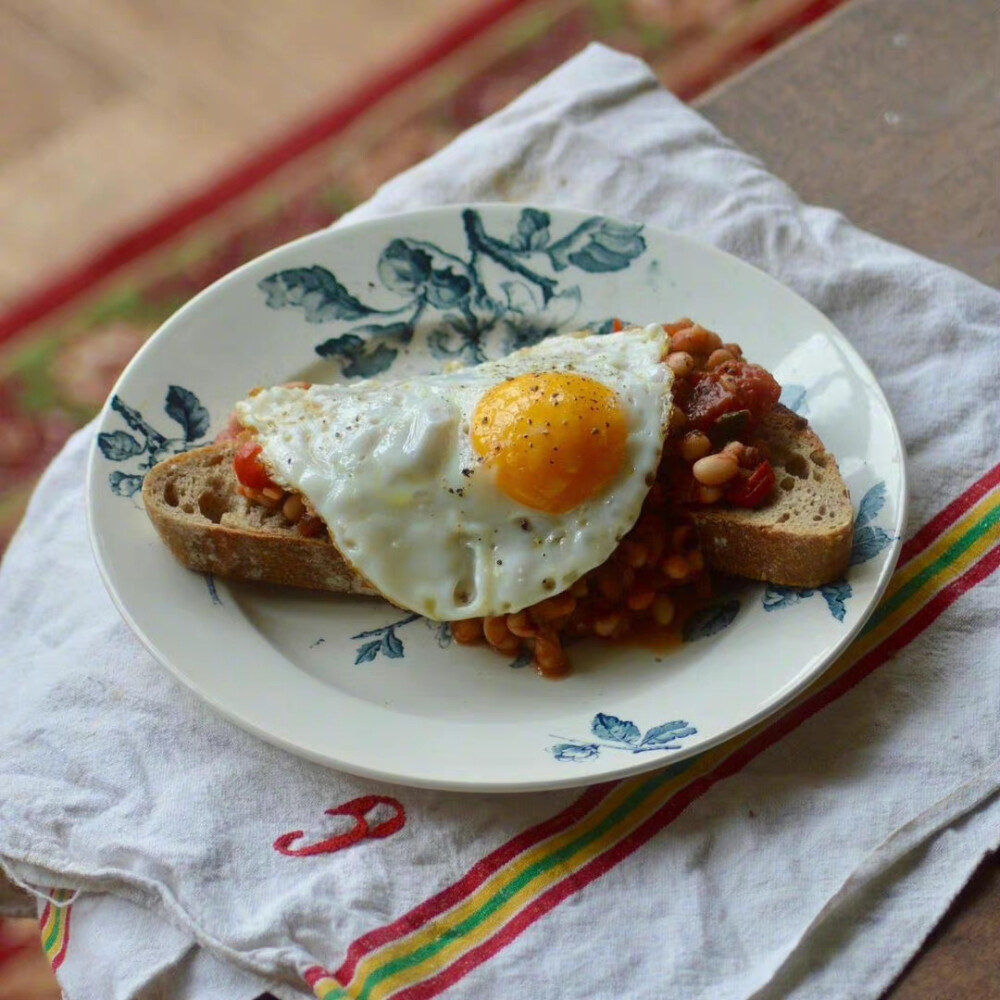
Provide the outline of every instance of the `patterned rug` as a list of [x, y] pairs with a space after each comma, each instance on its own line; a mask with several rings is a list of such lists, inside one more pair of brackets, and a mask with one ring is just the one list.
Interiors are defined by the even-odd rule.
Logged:
[[367, 198], [382, 182], [434, 152], [461, 131], [502, 106], [594, 38], [644, 57], [673, 91], [689, 99], [836, 6], [840, 0], [493, 0], [405, 63], [344, 98], [164, 214], [99, 248], [73, 272], [58, 276], [0, 316], [0, 553], [16, 526], [38, 475], [69, 435], [97, 412], [125, 363], [158, 325], [195, 293], [236, 266], [277, 245], [333, 222], [340, 214]]

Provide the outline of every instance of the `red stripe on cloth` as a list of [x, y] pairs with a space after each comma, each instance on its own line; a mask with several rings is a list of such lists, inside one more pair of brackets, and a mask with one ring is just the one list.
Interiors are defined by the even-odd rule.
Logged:
[[72, 909], [72, 905], [66, 905], [65, 910], [64, 919], [63, 940], [61, 949], [51, 962], [51, 967], [55, 972], [62, 965], [66, 955], [70, 938], [70, 929]]
[[[332, 978], [332, 974], [328, 970], [321, 966], [312, 966], [305, 970], [303, 977], [305, 981], [310, 988], [315, 989], [317, 982], [324, 978]], [[262, 998], [257, 999], [262, 1000]]]
[[899, 565], [901, 566], [925, 549], [938, 537], [985, 496], [1000, 484], [1000, 464], [998, 464], [926, 524], [910, 539], [903, 546], [900, 555]]
[[404, 936], [452, 907], [468, 896], [494, 874], [520, 854], [544, 840], [563, 831], [596, 807], [617, 786], [615, 781], [589, 787], [565, 810], [518, 835], [479, 861], [458, 881], [418, 906], [393, 923], [379, 928], [359, 938], [349, 947], [346, 959], [333, 976], [343, 985], [349, 982], [359, 961], [368, 954], [396, 939]]
[[491, 938], [463, 955], [461, 959], [433, 977], [395, 994], [395, 1000], [430, 1000], [501, 951], [533, 923], [625, 859], [673, 821], [716, 783], [736, 774], [752, 760], [822, 709], [838, 699], [919, 635], [965, 593], [984, 580], [1000, 567], [1000, 545], [992, 549], [967, 571], [944, 588], [903, 626], [831, 684], [739, 748], [709, 774], [696, 779], [678, 792], [653, 816], [614, 846], [535, 899], [516, 915]]
[[359, 88], [210, 183], [207, 187], [140, 225], [104, 247], [85, 262], [15, 302], [0, 317], [0, 344], [72, 301], [94, 285], [258, 185], [287, 164], [343, 130], [367, 110], [518, 9], [539, 0], [496, 0], [445, 30], [427, 47]]

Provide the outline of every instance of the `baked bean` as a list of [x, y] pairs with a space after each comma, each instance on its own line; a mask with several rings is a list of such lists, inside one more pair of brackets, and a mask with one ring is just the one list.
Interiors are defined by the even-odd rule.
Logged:
[[662, 324], [664, 329], [667, 333], [672, 335], [682, 330], [689, 328], [694, 325], [694, 321], [686, 316], [674, 322]]
[[483, 619], [483, 632], [490, 645], [504, 653], [516, 653], [520, 648], [520, 639], [509, 631], [506, 624], [506, 615], [487, 617]]
[[670, 433], [675, 433], [687, 425], [688, 420], [686, 415], [679, 406], [675, 405], [671, 407], [668, 428]]
[[653, 603], [651, 611], [653, 619], [661, 626], [669, 626], [675, 617], [675, 606], [673, 601], [667, 594], [658, 594]]
[[648, 557], [648, 547], [640, 541], [628, 540], [623, 543], [623, 549], [626, 560], [629, 566], [635, 569], [641, 568], [647, 563]]
[[736, 360], [735, 356], [725, 348], [720, 348], [713, 351], [709, 356], [706, 362], [706, 368], [711, 370], [726, 362], [732, 361]]
[[712, 446], [710, 439], [702, 431], [690, 431], [683, 436], [680, 443], [680, 454], [687, 463], [693, 463], [706, 456], [710, 453]]
[[296, 494], [290, 494], [284, 501], [282, 508], [283, 516], [291, 523], [296, 524], [304, 513], [304, 506], [300, 497]]
[[698, 501], [703, 504], [710, 504], [718, 502], [723, 497], [724, 492], [720, 487], [708, 486], [699, 486], [698, 491]]
[[613, 612], [594, 619], [593, 630], [596, 635], [607, 638], [613, 636], [622, 624], [623, 618], [622, 614], [617, 612]]
[[722, 346], [727, 350], [738, 360], [743, 357], [743, 352], [741, 346], [736, 343], [726, 343]]
[[558, 676], [566, 673], [569, 668], [569, 662], [566, 654], [557, 635], [549, 630], [541, 632], [535, 640], [533, 655], [535, 665], [539, 672], [548, 676]]
[[268, 486], [263, 488], [261, 491], [261, 495], [275, 503], [282, 503], [286, 493], [278, 487], [272, 487]]
[[300, 518], [296, 524], [296, 528], [300, 535], [307, 538], [317, 537], [325, 531], [326, 527], [322, 519], [315, 515], [305, 513]]
[[571, 593], [563, 593], [537, 603], [531, 610], [531, 616], [538, 623], [550, 622], [560, 618], [568, 617], [576, 608], [576, 599]]
[[507, 615], [505, 624], [507, 628], [512, 634], [521, 638], [532, 638], [538, 634], [538, 627], [531, 619], [527, 611], [522, 611], [517, 613]]
[[451, 622], [451, 632], [454, 639], [461, 644], [475, 644], [483, 638], [483, 620], [478, 618], [469, 619]]
[[729, 454], [723, 452], [706, 456], [695, 462], [692, 468], [692, 473], [697, 481], [704, 486], [722, 486], [736, 475], [738, 470], [737, 460]]
[[666, 362], [676, 377], [681, 378], [685, 378], [693, 372], [695, 368], [695, 361], [692, 355], [683, 351], [673, 351], [666, 357]]
[[722, 347], [722, 341], [718, 334], [703, 327], [698, 323], [671, 336], [671, 346], [673, 351], [683, 351], [693, 355], [708, 355], [712, 352]]
[[282, 506], [282, 497], [275, 499], [266, 495], [262, 492], [240, 485], [238, 489], [240, 493], [248, 499], [271, 510], [275, 510]]
[[631, 590], [628, 595], [626, 603], [631, 610], [640, 611], [649, 608], [654, 602], [656, 595], [655, 591], [651, 588], [638, 587]]
[[690, 575], [690, 565], [687, 557], [678, 553], [674, 553], [666, 558], [662, 564], [662, 568], [667, 577], [675, 581], [684, 579]]
[[580, 578], [571, 586], [569, 593], [574, 597], [579, 599], [587, 596], [589, 592], [589, 584], [586, 578]]
[[735, 440], [727, 443], [722, 449], [722, 453], [731, 455], [736, 460], [738, 464], [741, 463], [742, 457], [746, 447], [742, 442]]
[[508, 639], [498, 645], [492, 646], [496, 651], [506, 656], [517, 656], [521, 654], [522, 650], [522, 645], [525, 640], [511, 634]]

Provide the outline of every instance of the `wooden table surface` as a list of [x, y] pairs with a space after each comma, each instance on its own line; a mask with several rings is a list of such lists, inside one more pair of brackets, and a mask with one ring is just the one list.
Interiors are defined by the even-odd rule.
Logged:
[[[861, 227], [953, 266], [993, 286], [1000, 287], [1000, 8], [994, 0], [856, 0], [697, 102], [700, 112], [797, 190], [803, 200], [836, 208]], [[885, 997], [890, 1000], [984, 1000], [1000, 997], [1000, 856], [986, 859], [927, 943]]]
[[1000, 4], [995, 0], [855, 0], [696, 102], [702, 112], [743, 147], [757, 154], [807, 202], [836, 207], [857, 224], [885, 238], [952, 265], [993, 286], [1000, 287]]

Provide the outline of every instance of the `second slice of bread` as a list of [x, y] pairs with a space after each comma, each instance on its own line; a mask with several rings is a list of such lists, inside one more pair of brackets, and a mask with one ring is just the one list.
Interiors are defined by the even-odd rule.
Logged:
[[849, 491], [841, 476], [836, 461], [802, 417], [779, 405], [759, 428], [756, 437], [768, 455], [776, 475], [776, 488], [770, 500], [758, 509], [748, 509], [724, 506], [693, 509], [692, 514], [707, 564], [718, 572], [790, 586], [810, 588], [835, 581], [847, 571], [851, 552], [854, 517]]

